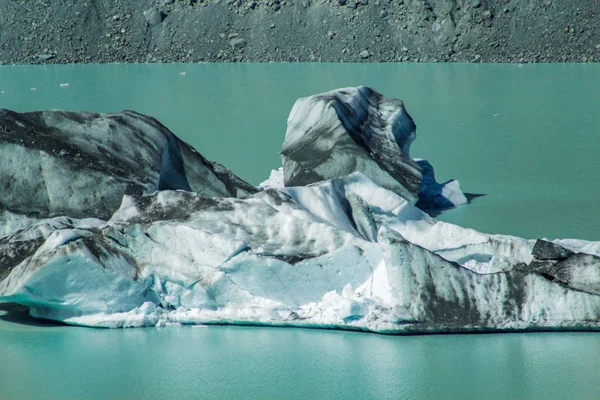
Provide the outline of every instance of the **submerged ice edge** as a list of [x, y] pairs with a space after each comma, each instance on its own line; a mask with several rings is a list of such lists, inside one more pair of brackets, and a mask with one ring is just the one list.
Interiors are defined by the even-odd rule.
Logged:
[[94, 328], [115, 329], [184, 326], [236, 325], [243, 326], [274, 327], [345, 330], [395, 335], [415, 334], [480, 333], [497, 333], [555, 331], [600, 331], [600, 321], [563, 321], [559, 324], [555, 322], [541, 319], [532, 321], [509, 321], [492, 326], [483, 324], [462, 325], [441, 323], [437, 324], [421, 324], [413, 322], [398, 323], [384, 322], [373, 323], [365, 319], [344, 320], [332, 318], [325, 315], [306, 319], [290, 318], [288, 313], [281, 312], [279, 318], [274, 318], [274, 313], [261, 313], [250, 310], [211, 310], [197, 309], [165, 310], [149, 302], [126, 313], [107, 314], [103, 313], [64, 317], [58, 315], [50, 316], [45, 309], [41, 311], [34, 307], [31, 311], [32, 317], [59, 321], [68, 325]]

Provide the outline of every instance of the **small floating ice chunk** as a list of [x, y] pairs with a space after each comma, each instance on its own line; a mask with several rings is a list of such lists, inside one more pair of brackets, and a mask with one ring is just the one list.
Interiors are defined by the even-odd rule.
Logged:
[[419, 192], [419, 199], [416, 206], [424, 210], [443, 210], [457, 207], [469, 203], [461, 189], [458, 181], [454, 180], [449, 180], [444, 183], [438, 183], [435, 179], [434, 167], [426, 160], [415, 158], [414, 160], [422, 170], [423, 177]]
[[260, 183], [258, 187], [263, 190], [268, 189], [273, 189], [282, 188], [285, 186], [283, 180], [283, 168], [281, 167], [276, 170], [272, 170], [268, 179]]
[[68, 83], [60, 83], [60, 87], [67, 87], [71, 85]]
[[186, 72], [180, 72], [181, 77], [182, 76], [185, 76], [186, 74]]
[[29, 89], [32, 91], [36, 91], [38, 89], [33, 87]]

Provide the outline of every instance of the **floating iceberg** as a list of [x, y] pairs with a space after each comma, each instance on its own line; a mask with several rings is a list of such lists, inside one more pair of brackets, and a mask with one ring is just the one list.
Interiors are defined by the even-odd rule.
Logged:
[[288, 121], [286, 136], [281, 152], [283, 164], [284, 180], [286, 186], [303, 186], [359, 171], [379, 185], [394, 192], [412, 202], [417, 200], [422, 176], [420, 168], [409, 156], [410, 146], [416, 136], [416, 125], [406, 110], [402, 101], [385, 97], [372, 89], [364, 87], [339, 89], [326, 93], [299, 99], [292, 108]]
[[[29, 306], [31, 315], [77, 325], [100, 327], [160, 326], [170, 324], [249, 324], [347, 329], [396, 334], [409, 333], [502, 331], [549, 329], [600, 329], [600, 243], [571, 240], [549, 242], [502, 235], [490, 235], [436, 220], [414, 205], [423, 190], [422, 177], [432, 177], [425, 185], [459, 205], [461, 192], [458, 187], [434, 186], [434, 176], [408, 157], [408, 147], [399, 145], [402, 132], [414, 133], [414, 126], [408, 130], [381, 129], [381, 119], [369, 117], [354, 125], [351, 121], [336, 125], [336, 137], [347, 135], [344, 146], [370, 131], [372, 142], [384, 143], [377, 135], [387, 135], [395, 153], [401, 148], [402, 161], [418, 172], [407, 180], [383, 185], [375, 155], [368, 169], [336, 174], [324, 167], [333, 176], [300, 185], [289, 185], [289, 164], [295, 172], [308, 166], [284, 159], [283, 170], [274, 171], [259, 191], [198, 155], [174, 166], [163, 161], [170, 144], [164, 144], [145, 165], [155, 165], [135, 175], [140, 182], [155, 182], [142, 190], [119, 192], [120, 204], [106, 217], [77, 206], [74, 211], [55, 209], [30, 217], [24, 208], [9, 211], [11, 224], [0, 237], [0, 297]], [[386, 100], [371, 89], [362, 88], [346, 89], [302, 100], [289, 120], [327, 127], [322, 134], [329, 135], [332, 122], [323, 120], [323, 108], [333, 107], [326, 117], [350, 120], [347, 104], [370, 108], [367, 115], [399, 115], [403, 124], [410, 118], [400, 103]], [[213, 171], [217, 188], [161, 187], [159, 177], [165, 164], [176, 182], [194, 176], [190, 171]], [[90, 119], [70, 113], [68, 128], [61, 130], [65, 142], [77, 144]], [[143, 140], [144, 128], [137, 131], [119, 130], [115, 141], [127, 148], [130, 140]], [[323, 98], [343, 98], [347, 108], [323, 104]], [[173, 136], [158, 143], [177, 143], [179, 150], [189, 148]], [[97, 151], [96, 155], [127, 158], [114, 149], [113, 153]], [[361, 126], [355, 138], [345, 126]], [[1, 169], [0, 179], [18, 174]], [[15, 121], [20, 121], [21, 114], [3, 112]], [[303, 140], [287, 136], [287, 145]], [[127, 114], [144, 121], [153, 121], [137, 114]], [[32, 200], [43, 195], [30, 189]], [[316, 104], [316, 114], [309, 105]]]
[[165, 127], [153, 118], [131, 111], [114, 114], [99, 114], [84, 112], [51, 111], [20, 113], [0, 109], [0, 235], [15, 231], [13, 226], [40, 218], [66, 215], [79, 218], [91, 217], [108, 219], [118, 207], [124, 193], [151, 193], [157, 190], [174, 189], [191, 190], [210, 196], [241, 196], [257, 191], [253, 187], [234, 175], [221, 165], [208, 161], [193, 148], [180, 140]]

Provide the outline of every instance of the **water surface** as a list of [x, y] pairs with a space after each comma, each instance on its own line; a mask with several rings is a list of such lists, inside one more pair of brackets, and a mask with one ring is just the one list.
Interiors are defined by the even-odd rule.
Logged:
[[[431, 64], [234, 64], [212, 65], [171, 64], [163, 65], [0, 66], [0, 107], [23, 111], [46, 109], [82, 109], [103, 113], [131, 109], [153, 115], [210, 159], [219, 161], [255, 185], [281, 164], [278, 152], [284, 138], [287, 116], [296, 98], [344, 86], [369, 85], [387, 95], [403, 99], [418, 125], [418, 136], [410, 155], [431, 160], [441, 180], [459, 178], [465, 191], [488, 194], [468, 206], [443, 214], [440, 218], [483, 231], [533, 237], [573, 237], [600, 240], [597, 205], [600, 194], [598, 146], [600, 93], [595, 84], [600, 76], [600, 65], [485, 65]], [[600, 382], [596, 376], [600, 366], [600, 336], [596, 333], [552, 333], [416, 336], [396, 337], [350, 332], [271, 328], [217, 327], [201, 328], [179, 327], [122, 330], [98, 330], [41, 323], [28, 318], [22, 308], [0, 303], [0, 399], [159, 399], [172, 398], [233, 399], [334, 399], [600, 399]]]
[[[181, 327], [111, 330], [42, 325], [26, 319], [20, 311], [0, 303], [0, 320], [0, 345], [3, 351], [0, 369], [0, 399], [366, 399], [545, 399], [597, 399], [600, 391], [597, 372], [600, 368], [600, 336], [595, 333], [550, 333], [414, 336], [398, 337], [352, 332], [283, 328], [221, 327], [196, 328]], [[20, 320], [21, 324], [9, 323], [1, 319]]]
[[285, 135], [287, 115], [297, 98], [341, 87], [368, 85], [389, 96], [402, 99], [418, 125], [417, 138], [412, 148], [412, 156], [431, 160], [440, 180], [459, 179], [467, 192], [488, 194], [469, 206], [444, 214], [439, 218], [490, 233], [504, 233], [527, 237], [569, 237], [600, 240], [600, 226], [597, 216], [600, 183], [596, 177], [600, 164], [598, 141], [600, 134], [600, 64], [403, 64], [174, 64], [42, 66], [0, 66], [0, 107], [23, 111], [46, 109], [72, 109], [108, 112], [132, 109], [154, 116], [207, 157], [223, 164], [255, 185], [267, 177], [271, 169], [281, 166], [279, 151]]

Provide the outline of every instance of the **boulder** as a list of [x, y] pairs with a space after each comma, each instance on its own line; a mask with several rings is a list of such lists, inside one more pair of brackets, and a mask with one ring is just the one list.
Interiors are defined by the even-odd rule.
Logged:
[[386, 97], [370, 88], [362, 86], [357, 88], [348, 88], [335, 90], [297, 100], [289, 116], [285, 140], [281, 151], [285, 186], [305, 186], [321, 181], [360, 172], [380, 186], [390, 190], [413, 203], [417, 201], [422, 177], [420, 168], [409, 156], [410, 146], [416, 135], [416, 125], [406, 110], [402, 101]]
[[166, 15], [163, 11], [156, 7], [152, 7], [143, 12], [147, 25], [151, 27], [160, 24], [164, 19]]

